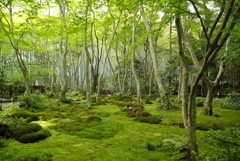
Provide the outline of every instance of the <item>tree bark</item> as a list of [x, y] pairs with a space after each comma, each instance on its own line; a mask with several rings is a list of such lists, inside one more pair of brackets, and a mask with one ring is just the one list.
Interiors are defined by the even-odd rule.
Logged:
[[188, 158], [189, 158], [193, 161], [195, 160], [195, 156], [198, 152], [198, 148], [196, 142], [196, 113], [195, 96], [196, 98], [195, 91], [195, 84], [192, 84], [191, 88], [191, 92], [189, 96], [188, 85], [188, 62], [184, 53], [183, 43], [182, 40], [183, 30], [181, 26], [181, 23], [179, 15], [175, 20], [175, 22], [177, 30], [178, 38], [179, 54], [182, 67], [181, 74], [181, 81], [180, 79], [181, 86], [182, 106], [182, 115], [185, 129], [187, 137], [188, 151]]
[[147, 22], [143, 6], [142, 4], [140, 10], [144, 23], [145, 23], [146, 30], [149, 36], [150, 53], [152, 60], [154, 71], [155, 76], [158, 86], [160, 94], [160, 95], [163, 105], [159, 108], [167, 110], [172, 109], [174, 108], [170, 102], [168, 96], [169, 98], [167, 90], [165, 89], [165, 85], [159, 73], [158, 74], [158, 70], [157, 59], [156, 54], [154, 41], [152, 37], [153, 37], [153, 35], [151, 31], [151, 28], [148, 22]]
[[90, 61], [90, 55], [88, 49], [88, 47], [87, 42], [88, 44], [87, 36], [88, 20], [88, 16], [89, 4], [90, 6], [89, 1], [88, 1], [86, 5], [85, 14], [85, 21], [84, 34], [85, 44], [84, 42], [85, 54], [86, 54], [85, 59], [85, 72], [86, 88], [86, 103], [89, 109], [90, 107], [91, 109], [91, 94], [90, 77], [89, 78], [90, 74], [89, 73], [90, 69], [89, 65]]
[[67, 5], [65, 0], [61, 0], [61, 2], [59, 4], [60, 13], [60, 17], [62, 18], [61, 22], [60, 33], [60, 40], [59, 45], [61, 61], [62, 79], [62, 83], [60, 95], [60, 100], [64, 100], [66, 98], [66, 94], [68, 89], [68, 83], [67, 66], [67, 61], [68, 45], [68, 38], [67, 27], [65, 14]]
[[132, 71], [136, 82], [137, 92], [137, 101], [139, 104], [142, 100], [141, 95], [141, 90], [140, 79], [136, 71], [135, 64], [135, 25], [133, 22], [132, 27], [132, 57], [131, 61]]
[[[21, 54], [19, 50], [18, 43], [21, 39], [23, 37], [24, 33], [22, 32], [21, 36], [19, 37], [17, 41], [15, 40], [14, 36], [9, 34], [9, 33], [5, 27], [4, 22], [3, 24], [2, 19], [0, 19], [0, 21], [2, 28], [4, 32], [7, 36], [9, 39], [10, 43], [13, 48], [15, 52], [14, 52], [17, 58], [18, 64], [20, 68], [24, 78], [26, 90], [25, 94], [27, 95], [31, 94], [30, 81], [29, 71], [28, 70], [25, 64]], [[14, 28], [13, 16], [12, 7], [10, 3], [9, 6], [8, 5], [10, 23], [8, 25], [8, 29], [10, 32], [14, 32], [15, 29]], [[3, 18], [4, 19], [8, 22], [6, 15], [1, 11], [1, 14]]]

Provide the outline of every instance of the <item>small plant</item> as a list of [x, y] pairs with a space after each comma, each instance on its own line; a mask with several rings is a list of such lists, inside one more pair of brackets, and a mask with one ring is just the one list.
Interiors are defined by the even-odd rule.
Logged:
[[240, 160], [240, 155], [239, 157], [240, 151], [240, 129], [238, 128], [227, 128], [226, 130], [222, 131], [219, 130], [215, 131], [212, 130], [207, 132], [205, 136], [201, 139], [203, 141], [211, 146], [212, 151], [210, 154], [209, 152], [203, 153], [200, 154], [198, 159], [201, 160], [206, 161], [222, 160], [226, 160], [231, 161]]
[[204, 105], [204, 98], [200, 97], [196, 97], [196, 106], [201, 107]]
[[20, 127], [26, 124], [27, 123], [27, 119], [21, 118], [23, 117], [19, 118], [11, 117], [6, 117], [4, 120], [9, 127], [8, 130], [8, 135], [7, 133], [8, 137], [9, 137], [17, 135], [19, 132]]
[[28, 95], [24, 96], [25, 95], [19, 96], [19, 103], [20, 101], [19, 107], [21, 107], [29, 111], [30, 111], [34, 112], [39, 110], [43, 107], [42, 100], [42, 99], [39, 94], [32, 94]]
[[3, 147], [7, 146], [6, 145], [6, 142], [5, 144], [6, 140], [6, 139], [1, 137], [0, 135], [0, 148]]
[[59, 100], [61, 101], [59, 102], [66, 103], [71, 103], [72, 100], [68, 98], [63, 98]]
[[50, 91], [46, 91], [44, 94], [48, 97], [51, 98], [55, 96], [54, 92]]
[[236, 110], [240, 110], [240, 100], [230, 97], [225, 97], [224, 99], [220, 100], [220, 104], [222, 108]]
[[161, 141], [160, 142], [158, 146], [163, 150], [166, 151], [171, 152], [175, 154], [178, 154], [187, 150], [187, 143], [185, 137], [180, 136], [176, 135], [174, 138], [166, 139], [165, 139]]
[[155, 144], [148, 140], [146, 140], [146, 142], [144, 144], [144, 149], [148, 150], [149, 151], [154, 151], [158, 148], [157, 147]]

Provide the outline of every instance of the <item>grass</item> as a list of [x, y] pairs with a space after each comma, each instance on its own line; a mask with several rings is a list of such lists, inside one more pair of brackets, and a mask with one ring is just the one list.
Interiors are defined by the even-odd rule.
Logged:
[[[36, 114], [43, 116], [51, 114], [58, 114], [60, 118], [49, 117], [49, 119], [37, 121], [33, 122], [39, 124], [44, 128], [49, 130], [52, 136], [46, 139], [36, 143], [24, 144], [12, 139], [5, 141], [6, 147], [0, 147], [0, 161], [20, 160], [25, 157], [29, 156], [33, 158], [37, 157], [41, 160], [66, 161], [123, 161], [127, 160], [134, 161], [159, 161], [157, 160], [166, 161], [172, 160], [175, 156], [171, 153], [157, 150], [153, 151], [146, 149], [146, 142], [157, 143], [164, 139], [165, 139], [177, 136], [185, 136], [185, 132], [184, 128], [181, 128], [177, 125], [182, 123], [181, 109], [167, 111], [161, 110], [156, 110], [158, 105], [156, 103], [147, 105], [144, 106], [146, 111], [153, 115], [166, 116], [168, 117], [162, 118], [162, 124], [154, 124], [142, 123], [135, 121], [130, 117], [126, 117], [126, 113], [120, 111], [120, 109], [115, 105], [110, 104], [95, 106], [91, 109], [76, 106], [73, 110], [68, 110], [74, 106], [74, 102], [71, 104], [62, 104], [55, 105], [56, 100], [51, 100], [47, 101], [53, 106], [57, 106], [56, 111], [46, 108], [46, 113], [43, 111]], [[63, 121], [70, 120], [74, 120], [77, 116], [82, 119], [86, 119], [91, 116], [96, 116], [101, 117], [102, 121], [108, 120], [122, 126], [110, 137], [96, 138], [91, 138], [81, 137], [77, 135], [70, 135], [60, 130], [53, 129], [52, 126], [56, 125], [59, 120]], [[222, 117], [212, 117], [200, 115], [202, 107], [197, 107], [197, 123], [204, 125], [215, 124], [221, 127], [225, 127], [234, 126], [240, 123], [240, 111], [236, 111], [220, 108], [218, 103], [216, 101], [213, 107], [214, 112], [218, 113]], [[209, 150], [204, 143], [201, 142], [200, 138], [204, 135], [205, 131], [197, 130], [199, 151], [204, 151]], [[109, 130], [111, 128], [101, 127], [101, 129]], [[64, 108], [63, 112], [59, 111], [60, 107]], [[60, 119], [56, 121], [52, 121], [55, 119]], [[116, 125], [108, 125], [112, 127]], [[93, 126], [91, 130], [95, 130]]]

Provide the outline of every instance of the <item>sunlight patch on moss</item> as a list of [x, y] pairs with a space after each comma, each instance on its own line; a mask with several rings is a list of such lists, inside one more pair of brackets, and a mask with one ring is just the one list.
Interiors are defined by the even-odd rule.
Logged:
[[30, 123], [36, 123], [43, 127], [44, 128], [48, 127], [49, 126], [56, 125], [54, 123], [50, 123], [46, 121], [34, 121]]

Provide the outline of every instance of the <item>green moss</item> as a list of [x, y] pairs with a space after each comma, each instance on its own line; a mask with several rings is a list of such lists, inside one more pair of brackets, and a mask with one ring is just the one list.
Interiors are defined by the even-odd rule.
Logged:
[[158, 124], [159, 124], [163, 121], [161, 119], [153, 116], [150, 116], [146, 117], [138, 117], [133, 120], [135, 120], [143, 123]]
[[[143, 148], [146, 144], [143, 144], [148, 140], [152, 143], [157, 144], [161, 140], [174, 138], [175, 135], [181, 136], [185, 136], [185, 129], [175, 125], [179, 125], [183, 123], [182, 118], [182, 113], [181, 108], [174, 110], [164, 111], [166, 110], [156, 110], [157, 104], [153, 101], [154, 104], [144, 105], [144, 112], [147, 112], [153, 116], [158, 117], [163, 120], [161, 124], [157, 124], [141, 123], [138, 121], [133, 121], [133, 118], [126, 117], [126, 112], [121, 112], [115, 101], [106, 105], [99, 105], [90, 110], [86, 110], [86, 108], [82, 108], [77, 111], [76, 107], [73, 112], [68, 112], [69, 104], [63, 105], [67, 112], [61, 112], [66, 118], [54, 118], [50, 120], [57, 120], [55, 125], [48, 122], [50, 121], [35, 121], [43, 127], [49, 129], [52, 135], [45, 140], [37, 142], [33, 144], [24, 144], [12, 139], [6, 140], [6, 147], [0, 148], [0, 160], [13, 161], [22, 158], [28, 159], [36, 157], [40, 160], [43, 159], [50, 159], [58, 161], [75, 161], [79, 160], [110, 161], [114, 160], [119, 161], [128, 159], [142, 161], [150, 160], [155, 161], [160, 160], [162, 161], [177, 160], [182, 153], [175, 155], [174, 153], [165, 151], [162, 149], [158, 148], [154, 151], [147, 150]], [[240, 117], [239, 119], [240, 111], [219, 108], [221, 107], [216, 99], [213, 105], [213, 111], [221, 116], [220, 118], [205, 116], [198, 114], [202, 111], [202, 107], [197, 107], [197, 124], [213, 126], [217, 125], [224, 128], [239, 125]], [[220, 147], [211, 147], [205, 143], [200, 142], [202, 139], [198, 137], [208, 132], [207, 131], [197, 130], [199, 152], [207, 154], [213, 149], [217, 149]], [[90, 116], [96, 116], [101, 117], [102, 120], [94, 121], [86, 123], [85, 121]], [[49, 110], [37, 114], [42, 116], [47, 115], [51, 115], [55, 113], [55, 111], [49, 111]], [[110, 113], [110, 114], [105, 121], [106, 118], [100, 116], [99, 113]], [[54, 101], [44, 101], [49, 102], [54, 106], [58, 106], [54, 103], [59, 100]], [[46, 152], [52, 153], [52, 158], [48, 157]], [[52, 126], [59, 126], [55, 129], [50, 128]], [[59, 107], [64, 107], [61, 103]], [[74, 106], [74, 101], [71, 106]]]
[[24, 149], [16, 150], [8, 150], [4, 153], [0, 155], [0, 160], [12, 161], [52, 161], [52, 159], [53, 155], [51, 153], [47, 152], [43, 149], [39, 150], [35, 149], [28, 149], [22, 148]]
[[60, 132], [61, 132], [72, 135], [76, 135], [82, 138], [86, 138], [101, 139], [112, 137], [122, 128], [123, 128], [122, 124], [119, 123], [114, 121], [109, 121], [103, 120], [100, 118], [96, 116], [91, 116], [82, 120], [69, 120], [64, 122], [60, 122], [56, 125], [51, 127], [52, 128]]
[[22, 143], [32, 143], [37, 142], [44, 139], [49, 138], [47, 137], [51, 136], [51, 134], [48, 130], [44, 129], [42, 129], [36, 132], [29, 133], [21, 136], [20, 137], [18, 140], [19, 141]]
[[26, 133], [31, 133], [36, 132], [42, 129], [43, 128], [39, 125], [35, 123], [30, 123], [23, 125], [18, 127], [18, 128], [17, 132], [13, 133], [13, 136], [11, 136], [17, 139], [17, 140], [23, 135], [28, 134]]
[[39, 120], [38, 116], [36, 114], [32, 114], [21, 111], [19, 112], [15, 112], [17, 113], [12, 114], [12, 117], [21, 118], [21, 117], [28, 120], [26, 121], [29, 122], [30, 122]]

